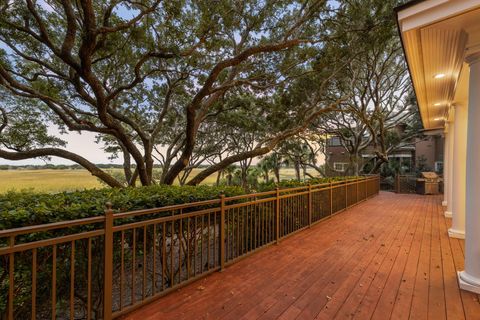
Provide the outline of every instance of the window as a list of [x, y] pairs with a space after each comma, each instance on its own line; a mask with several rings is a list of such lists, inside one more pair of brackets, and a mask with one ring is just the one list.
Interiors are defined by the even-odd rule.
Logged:
[[341, 172], [345, 172], [348, 166], [348, 163], [338, 162], [334, 162], [333, 168], [334, 166], [334, 171]]
[[329, 146], [341, 146], [341, 144], [340, 137], [336, 136], [337, 137], [331, 137], [329, 140]]
[[436, 161], [434, 165], [435, 165], [435, 172], [439, 173], [443, 173], [443, 161]]

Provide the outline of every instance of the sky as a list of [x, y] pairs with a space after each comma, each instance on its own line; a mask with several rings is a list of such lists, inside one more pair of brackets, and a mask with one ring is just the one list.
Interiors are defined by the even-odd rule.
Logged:
[[[101, 145], [95, 144], [95, 133], [83, 132], [80, 134], [76, 132], [70, 132], [64, 135], [59, 135], [58, 129], [53, 126], [49, 128], [49, 132], [58, 136], [67, 141], [67, 145], [66, 150], [74, 152], [86, 158], [93, 163], [121, 163], [121, 160], [109, 160], [107, 154], [101, 149]], [[42, 165], [46, 163], [57, 164], [75, 164], [72, 162], [63, 158], [53, 157], [47, 162], [40, 159], [30, 159], [18, 161], [11, 161], [0, 158], [0, 164], [17, 165], [26, 165], [31, 164]], [[120, 6], [117, 11], [119, 15], [127, 19], [133, 16], [135, 12], [126, 10], [125, 8]], [[40, 0], [38, 4], [47, 10], [51, 10], [48, 4], [46, 4], [44, 0]], [[0, 47], [8, 52], [12, 52], [2, 43], [0, 43]]]
[[[94, 163], [113, 163], [117, 164], [122, 163], [120, 159], [112, 160], [108, 159], [108, 154], [105, 154], [100, 145], [95, 142], [95, 133], [87, 132], [78, 133], [76, 132], [70, 132], [60, 135], [58, 129], [52, 125], [49, 129], [50, 133], [60, 137], [67, 142], [66, 150], [73, 152], [82, 156]], [[0, 158], [0, 164], [15, 165], [27, 165], [31, 164], [38, 165], [42, 165], [46, 163], [55, 164], [75, 164], [72, 162], [63, 158], [51, 157], [51, 161], [47, 161], [40, 159], [29, 159], [18, 161], [12, 161]], [[117, 13], [125, 19], [131, 18], [134, 16], [134, 12], [123, 7], [119, 6], [117, 9]], [[40, 0], [38, 4], [47, 10], [51, 10], [44, 0]], [[3, 43], [0, 43], [0, 48], [10, 51]], [[332, 1], [332, 5], [336, 6], [336, 1]]]
[[[93, 163], [103, 163], [101, 164], [114, 163], [118, 164], [122, 162], [119, 160], [112, 161], [108, 159], [108, 155], [101, 149], [101, 145], [95, 143], [95, 133], [87, 132], [83, 132], [80, 134], [76, 132], [70, 132], [66, 135], [55, 134], [68, 142], [65, 149], [69, 151], [74, 152], [86, 158]], [[52, 156], [51, 161], [46, 162], [40, 159], [30, 159], [18, 161], [11, 161], [0, 158], [0, 164], [17, 165], [30, 165], [28, 164], [42, 165], [46, 163], [55, 164], [75, 164], [72, 162], [63, 158], [53, 157]], [[57, 129], [53, 127], [49, 128], [50, 133], [58, 133]]]

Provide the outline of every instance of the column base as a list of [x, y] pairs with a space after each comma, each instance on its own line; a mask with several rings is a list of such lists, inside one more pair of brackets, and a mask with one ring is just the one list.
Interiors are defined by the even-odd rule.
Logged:
[[461, 230], [458, 230], [451, 228], [448, 230], [449, 237], [461, 239], [465, 239], [465, 232]]
[[444, 213], [445, 218], [452, 218], [452, 212], [446, 211]]
[[460, 271], [462, 272], [457, 272], [458, 276], [459, 285], [461, 289], [479, 294], [480, 294], [480, 279], [473, 277], [469, 275], [464, 271]]
[[442, 206], [446, 207], [447, 205], [447, 201], [442, 201]]

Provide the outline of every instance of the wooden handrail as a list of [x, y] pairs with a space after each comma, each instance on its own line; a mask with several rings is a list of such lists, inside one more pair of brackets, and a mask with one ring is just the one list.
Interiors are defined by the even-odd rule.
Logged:
[[[0, 258], [8, 260], [8, 283], [6, 319], [13, 319], [17, 314], [14, 293], [31, 293], [30, 314], [35, 315], [42, 308], [50, 307], [53, 312], [75, 317], [76, 304], [80, 303], [75, 294], [78, 269], [85, 270], [87, 319], [91, 318], [95, 306], [93, 297], [102, 297], [101, 310], [104, 319], [113, 319], [145, 304], [208, 273], [223, 269], [230, 264], [315, 224], [378, 193], [380, 180], [378, 175], [326, 183], [229, 197], [222, 195], [217, 199], [121, 213], [114, 213], [110, 203], [102, 216], [5, 230], [0, 231], [0, 238], [8, 238], [8, 244], [0, 249]], [[37, 278], [44, 272], [50, 273], [53, 288], [49, 304], [37, 289]], [[16, 281], [15, 270], [20, 263], [25, 270], [26, 264], [32, 268], [30, 288], [17, 290], [16, 286], [29, 285], [26, 281]], [[38, 233], [83, 226], [89, 229], [75, 229], [69, 233], [45, 239], [34, 240]], [[69, 294], [57, 297], [57, 286], [68, 285]], [[50, 263], [39, 269], [38, 265], [47, 251]], [[57, 279], [71, 279], [69, 284], [58, 283]], [[128, 291], [131, 296], [129, 305], [124, 298]], [[157, 213], [176, 213], [158, 217]], [[68, 260], [68, 269], [61, 266]], [[103, 265], [95, 266], [94, 261]], [[97, 266], [103, 271], [98, 273]]]

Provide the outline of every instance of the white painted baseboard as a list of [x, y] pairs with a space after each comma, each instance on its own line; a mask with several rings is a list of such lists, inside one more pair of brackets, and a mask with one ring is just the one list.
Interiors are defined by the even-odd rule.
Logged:
[[465, 232], [460, 230], [457, 230], [450, 228], [448, 231], [449, 236], [453, 238], [461, 239], [465, 239]]
[[460, 271], [462, 272], [457, 272], [458, 276], [459, 285], [461, 289], [480, 294], [480, 282], [478, 283], [472, 283], [473, 281], [469, 278], [467, 274], [465, 274], [465, 271]]

